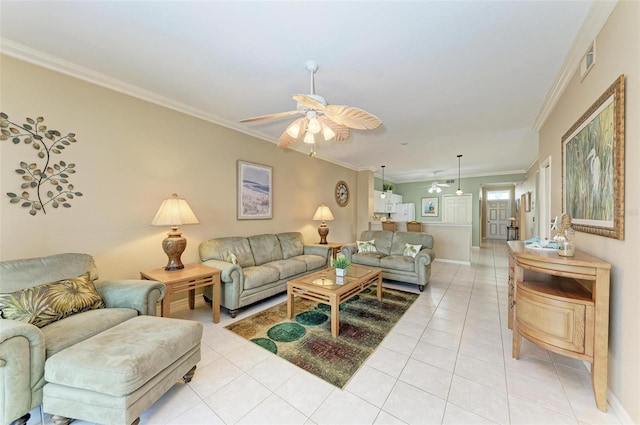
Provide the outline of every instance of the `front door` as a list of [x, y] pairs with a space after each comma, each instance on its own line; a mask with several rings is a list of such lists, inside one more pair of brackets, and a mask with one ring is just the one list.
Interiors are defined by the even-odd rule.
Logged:
[[486, 202], [487, 232], [486, 239], [507, 239], [507, 227], [509, 224], [508, 218], [509, 204], [509, 200], [494, 200]]

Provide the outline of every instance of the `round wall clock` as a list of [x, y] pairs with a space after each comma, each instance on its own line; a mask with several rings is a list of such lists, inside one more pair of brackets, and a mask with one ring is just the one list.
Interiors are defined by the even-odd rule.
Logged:
[[347, 183], [343, 181], [338, 181], [335, 188], [335, 199], [338, 205], [342, 207], [346, 206], [349, 201], [349, 189]]

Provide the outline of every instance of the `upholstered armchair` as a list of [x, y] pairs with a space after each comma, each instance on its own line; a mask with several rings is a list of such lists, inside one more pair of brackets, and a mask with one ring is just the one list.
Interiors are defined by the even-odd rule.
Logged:
[[[45, 384], [44, 375], [45, 362], [52, 355], [66, 348], [138, 315], [156, 315], [156, 303], [163, 298], [165, 291], [164, 284], [155, 281], [129, 280], [98, 281], [98, 273], [93, 258], [86, 254], [67, 253], [44, 257], [0, 262], [0, 376], [0, 423], [24, 424], [28, 420], [30, 410], [42, 404], [42, 389]], [[72, 300], [62, 298], [66, 293]]]

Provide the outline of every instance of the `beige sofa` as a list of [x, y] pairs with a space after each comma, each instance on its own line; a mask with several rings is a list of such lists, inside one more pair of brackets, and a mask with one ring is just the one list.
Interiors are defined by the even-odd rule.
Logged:
[[[354, 264], [370, 266], [382, 269], [382, 275], [384, 279], [388, 279], [417, 284], [420, 291], [424, 290], [430, 279], [431, 271], [431, 264], [435, 258], [435, 252], [433, 248], [433, 237], [425, 233], [414, 232], [388, 231], [368, 231], [362, 232], [358, 241], [374, 241], [375, 252], [358, 252], [357, 244], [348, 244], [343, 246], [341, 252]], [[416, 252], [414, 257], [404, 254], [407, 244], [415, 246], [420, 244], [420, 250]]]
[[[152, 281], [136, 281], [120, 280], [98, 281], [98, 273], [93, 258], [86, 254], [67, 253], [44, 257], [0, 262], [0, 313], [3, 318], [0, 322], [0, 418], [1, 424], [14, 423], [26, 423], [30, 410], [42, 404], [45, 382], [45, 363], [53, 355], [89, 338], [139, 315], [155, 315], [157, 302], [163, 298], [165, 291], [164, 284]], [[48, 318], [56, 317], [58, 309], [46, 304], [37, 295], [30, 298], [38, 290], [32, 288], [51, 282], [54, 289], [65, 288], [65, 292], [74, 294], [73, 284], [84, 285], [75, 293], [76, 297], [89, 295], [95, 298], [95, 291], [88, 292], [93, 286], [103, 302], [93, 302], [88, 310], [76, 313], [44, 325]], [[82, 276], [78, 282], [61, 284], [63, 280], [75, 279]], [[32, 299], [28, 304], [19, 303], [24, 299]]]
[[[282, 292], [286, 290], [287, 281], [311, 272], [329, 267], [333, 252], [327, 246], [305, 245], [302, 234], [298, 232], [287, 232], [275, 234], [265, 234], [246, 237], [228, 237], [212, 239], [202, 242], [199, 247], [200, 259], [203, 264], [221, 270], [221, 305], [229, 310], [230, 317], [236, 317], [238, 309]], [[209, 286], [204, 289], [205, 300], [211, 300], [213, 289]]]

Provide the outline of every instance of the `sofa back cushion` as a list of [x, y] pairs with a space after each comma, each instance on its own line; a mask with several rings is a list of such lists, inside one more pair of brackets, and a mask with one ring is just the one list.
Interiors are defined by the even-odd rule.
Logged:
[[280, 233], [276, 235], [280, 243], [283, 259], [287, 259], [301, 255], [303, 255], [304, 251], [304, 241], [302, 233], [298, 232], [288, 232], [284, 233]]
[[250, 244], [256, 266], [264, 264], [268, 262], [275, 261], [283, 259], [282, 251], [278, 237], [274, 234], [265, 234], [261, 235], [250, 236], [248, 239]]
[[237, 264], [241, 267], [248, 267], [256, 265], [248, 238], [242, 237], [226, 237], [220, 238], [212, 239], [201, 242], [199, 249], [200, 258], [202, 262], [214, 259], [215, 260], [228, 261], [230, 254], [234, 254], [237, 260]]
[[376, 249], [377, 252], [386, 255], [390, 255], [391, 251], [392, 241], [394, 232], [390, 231], [374, 231], [368, 230], [362, 232], [360, 238], [357, 240], [363, 241], [367, 241], [374, 240]]
[[415, 245], [421, 245], [422, 249], [428, 248], [433, 249], [433, 236], [424, 233], [414, 232], [404, 232], [396, 231], [393, 236], [393, 241], [391, 247], [391, 255], [404, 255], [406, 244]]
[[35, 286], [60, 280], [70, 278], [74, 278], [83, 274], [89, 272], [90, 280], [95, 281], [98, 277], [98, 272], [94, 262], [93, 257], [87, 254], [73, 253], [64, 253], [43, 257], [13, 260], [0, 262], [0, 287], [3, 293], [9, 293]]

